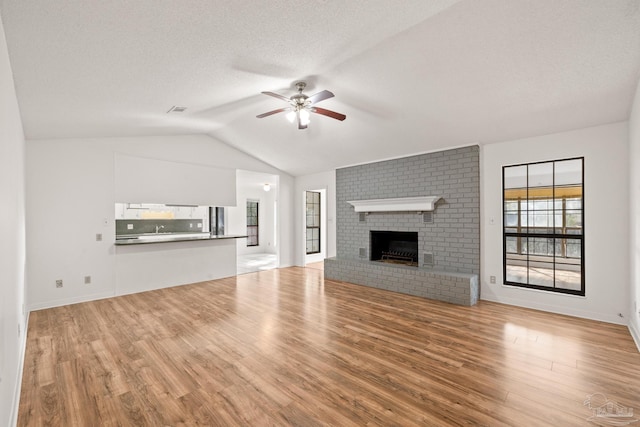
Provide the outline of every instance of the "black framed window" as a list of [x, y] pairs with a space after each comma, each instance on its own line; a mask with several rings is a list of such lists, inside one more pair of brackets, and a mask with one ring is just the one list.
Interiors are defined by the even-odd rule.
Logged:
[[225, 221], [224, 208], [222, 207], [209, 207], [210, 221], [210, 233], [213, 235], [225, 235], [225, 229], [224, 225]]
[[246, 215], [247, 225], [247, 246], [259, 246], [259, 220], [258, 222], [259, 214], [259, 201], [247, 201], [247, 211]]
[[321, 249], [320, 244], [320, 240], [321, 200], [321, 194], [318, 192], [306, 191], [306, 254], [313, 254], [320, 253]]
[[503, 167], [503, 275], [505, 284], [523, 287], [585, 296], [584, 260], [584, 158], [575, 158], [509, 166]]

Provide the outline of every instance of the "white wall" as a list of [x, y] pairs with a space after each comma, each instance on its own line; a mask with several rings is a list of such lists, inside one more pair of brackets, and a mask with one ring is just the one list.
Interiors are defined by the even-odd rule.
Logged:
[[235, 206], [235, 189], [236, 169], [215, 167], [190, 163], [186, 163], [131, 156], [117, 153], [115, 157], [115, 197], [117, 202], [150, 203], [213, 206]]
[[326, 190], [326, 212], [326, 231], [326, 242], [324, 256], [328, 258], [336, 256], [336, 177], [335, 170], [297, 177], [295, 178], [295, 198], [294, 200], [296, 216], [294, 225], [295, 229], [295, 263], [299, 266], [304, 266], [307, 261], [306, 252], [305, 206], [304, 191], [321, 190]]
[[630, 175], [630, 191], [629, 195], [630, 205], [630, 262], [631, 266], [630, 275], [630, 296], [629, 311], [631, 314], [629, 317], [629, 328], [640, 351], [640, 81], [636, 91], [629, 122], [629, 131], [630, 153], [629, 157]]
[[[187, 136], [42, 140], [27, 141], [27, 269], [30, 282], [26, 303], [32, 309], [43, 308], [161, 287], [192, 282], [194, 278], [211, 279], [235, 274], [235, 256], [231, 267], [226, 256], [210, 258], [210, 262], [193, 266], [166, 282], [154, 284], [154, 276], [151, 272], [143, 277], [144, 283], [133, 283], [138, 278], [130, 264], [135, 256], [128, 251], [114, 246], [115, 160], [116, 153], [208, 166], [254, 170], [279, 176], [280, 188], [293, 186], [293, 178], [253, 158], [207, 136], [191, 135]], [[160, 250], [161, 244], [138, 246], [134, 252], [155, 253], [155, 262], [158, 267], [171, 264], [171, 252], [167, 246]], [[284, 194], [280, 212], [284, 223], [292, 222], [292, 205]], [[181, 245], [194, 251], [194, 259], [201, 259], [195, 241]], [[292, 251], [288, 248], [280, 254], [290, 266]], [[286, 228], [280, 241], [283, 245], [292, 244]], [[236, 248], [212, 241], [209, 245], [221, 245], [234, 254]], [[56, 288], [55, 279], [64, 280], [64, 288]], [[83, 280], [86, 275], [92, 276], [92, 283], [86, 286]], [[216, 186], [226, 183], [211, 183], [211, 191], [216, 191]], [[103, 234], [103, 241], [96, 241], [96, 234]], [[147, 259], [142, 262], [147, 266], [151, 261]]]
[[201, 282], [223, 277], [229, 277], [236, 274], [236, 239], [225, 239], [213, 241], [191, 241], [123, 246], [115, 246], [115, 294], [120, 295], [140, 292], [184, 284]]
[[15, 425], [19, 392], [21, 367], [25, 342], [25, 318], [23, 307], [25, 292], [25, 201], [24, 154], [25, 146], [22, 126], [7, 49], [3, 26], [0, 18], [0, 387], [0, 425]]
[[[621, 324], [626, 324], [629, 317], [629, 264], [628, 248], [629, 194], [628, 129], [627, 122], [482, 146], [481, 154], [481, 299], [494, 301]], [[502, 166], [572, 157], [584, 157], [585, 249], [585, 265], [586, 297], [580, 297], [506, 286], [502, 285]], [[490, 284], [488, 278], [493, 275], [497, 278], [497, 284]]]

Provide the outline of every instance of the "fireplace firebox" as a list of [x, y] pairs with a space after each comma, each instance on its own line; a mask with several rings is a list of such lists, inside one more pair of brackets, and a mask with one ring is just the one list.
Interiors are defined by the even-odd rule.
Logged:
[[397, 264], [401, 264], [413, 266], [418, 266], [418, 232], [380, 231], [370, 231], [370, 260]]

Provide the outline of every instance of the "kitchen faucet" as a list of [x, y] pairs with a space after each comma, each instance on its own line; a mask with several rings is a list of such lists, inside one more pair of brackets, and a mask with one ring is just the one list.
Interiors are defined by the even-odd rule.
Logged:
[[164, 229], [166, 227], [163, 225], [156, 225], [155, 228], [155, 233], [158, 234], [160, 229]]

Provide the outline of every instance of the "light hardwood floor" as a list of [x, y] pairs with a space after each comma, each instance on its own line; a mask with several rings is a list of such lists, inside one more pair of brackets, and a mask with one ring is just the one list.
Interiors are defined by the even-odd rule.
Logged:
[[209, 426], [334, 425], [338, 426], [389, 425], [585, 426], [591, 411], [582, 404], [588, 395], [598, 392], [640, 413], [640, 356], [626, 327], [556, 315], [482, 301], [475, 307], [464, 307], [323, 279], [322, 269], [293, 267], [246, 274], [230, 278], [33, 312], [30, 317], [18, 426], [155, 426], [204, 425]]

